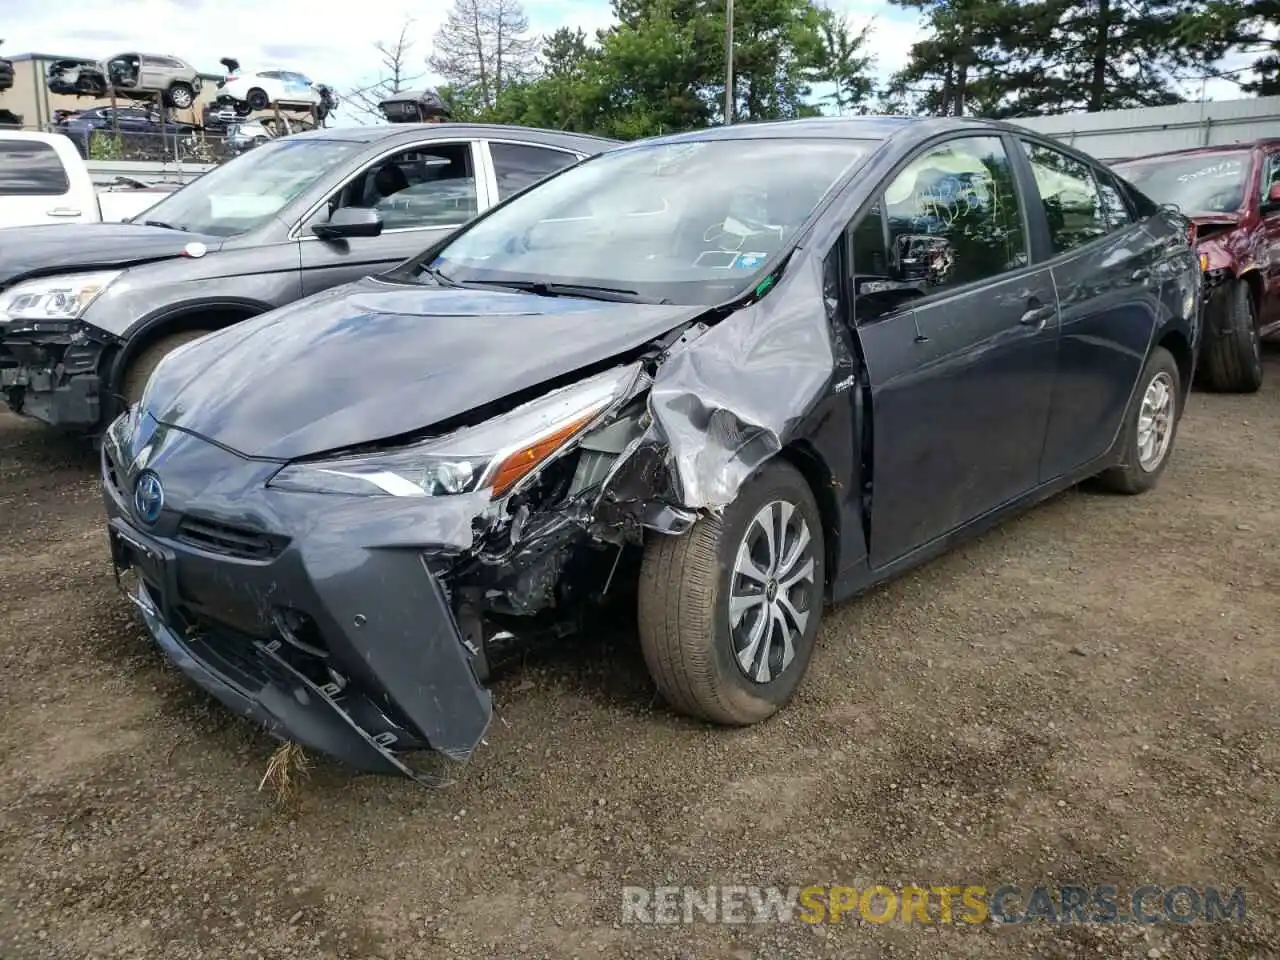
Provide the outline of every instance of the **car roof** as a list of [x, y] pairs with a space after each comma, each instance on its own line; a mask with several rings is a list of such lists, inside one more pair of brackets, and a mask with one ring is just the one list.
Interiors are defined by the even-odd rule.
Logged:
[[774, 121], [744, 122], [674, 134], [645, 141], [649, 143], [747, 139], [833, 139], [893, 141], [906, 149], [942, 133], [970, 131], [990, 135], [1009, 132], [1024, 136], [1043, 137], [1036, 132], [1007, 122], [974, 117], [916, 117], [892, 115], [869, 115], [845, 117], [815, 117]]
[[458, 123], [435, 123], [431, 124], [392, 124], [357, 127], [323, 128], [292, 134], [277, 140], [312, 139], [367, 143], [384, 143], [391, 145], [400, 140], [409, 141], [422, 139], [425, 134], [429, 139], [462, 138], [524, 141], [553, 146], [606, 148], [620, 144], [620, 141], [590, 135], [535, 128], [505, 125]]
[[1114, 161], [1115, 165], [1158, 159], [1221, 153], [1226, 152], [1239, 152], [1250, 151], [1257, 148], [1280, 147], [1280, 139], [1274, 138], [1252, 141], [1240, 142], [1228, 144], [1211, 145], [1164, 151]]

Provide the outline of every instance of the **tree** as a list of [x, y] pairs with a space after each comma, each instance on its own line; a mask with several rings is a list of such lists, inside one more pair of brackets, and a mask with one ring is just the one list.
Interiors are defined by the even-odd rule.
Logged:
[[1100, 110], [1174, 103], [1182, 99], [1175, 80], [1219, 61], [1236, 40], [1236, 32], [1224, 28], [1223, 0], [891, 0], [897, 5], [920, 10], [931, 36], [913, 47], [909, 66], [894, 78], [893, 87], [914, 92], [922, 110], [950, 115], [975, 110], [995, 116], [1003, 116]]
[[814, 82], [827, 80], [834, 85], [834, 92], [826, 97], [841, 114], [849, 111], [866, 112], [865, 102], [873, 93], [874, 85], [868, 73], [875, 59], [865, 52], [875, 22], [869, 23], [861, 29], [855, 29], [846, 17], [827, 7], [820, 11], [818, 23], [822, 41], [821, 68], [815, 71]]
[[455, 0], [455, 4], [434, 37], [433, 50], [427, 64], [456, 89], [471, 94], [483, 108], [492, 109], [505, 89], [528, 78], [534, 65], [535, 41], [528, 36], [529, 23], [519, 0]]
[[1228, 21], [1240, 32], [1242, 45], [1261, 54], [1251, 65], [1252, 79], [1241, 83], [1241, 90], [1261, 96], [1280, 95], [1280, 35], [1276, 34], [1280, 28], [1280, 0], [1255, 0], [1243, 6], [1228, 4], [1226, 15], [1229, 19], [1234, 11], [1239, 21]]
[[412, 74], [408, 72], [409, 57], [414, 43], [407, 38], [414, 20], [406, 20], [402, 25], [396, 40], [390, 44], [379, 41], [373, 45], [380, 55], [379, 79], [368, 85], [349, 91], [344, 99], [360, 114], [378, 120], [385, 119], [378, 104], [392, 95], [409, 89], [411, 84], [423, 77], [423, 73]]

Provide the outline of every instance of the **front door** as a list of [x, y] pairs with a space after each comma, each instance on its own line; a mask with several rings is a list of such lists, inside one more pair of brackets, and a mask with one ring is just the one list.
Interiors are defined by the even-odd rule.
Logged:
[[[432, 141], [378, 160], [355, 176], [303, 224], [300, 233], [303, 296], [381, 272], [417, 254], [478, 214], [480, 204], [477, 189], [476, 147], [471, 141]], [[380, 211], [384, 230], [378, 237], [325, 240], [314, 236], [310, 226], [327, 220], [336, 209], [347, 206], [369, 207]]]
[[1013, 170], [1002, 138], [969, 136], [928, 148], [889, 183], [878, 204], [853, 227], [855, 315], [872, 391], [874, 484], [871, 495], [870, 561], [873, 568], [882, 567], [1034, 487], [1047, 418], [1057, 339], [1056, 298], [1048, 269], [1030, 267], [1028, 238]]
[[1264, 250], [1259, 251], [1258, 259], [1265, 273], [1265, 294], [1262, 298], [1259, 320], [1265, 329], [1280, 325], [1280, 203], [1269, 203], [1270, 192], [1273, 185], [1280, 184], [1280, 149], [1273, 149], [1264, 156], [1260, 185], [1259, 208], [1261, 212]]

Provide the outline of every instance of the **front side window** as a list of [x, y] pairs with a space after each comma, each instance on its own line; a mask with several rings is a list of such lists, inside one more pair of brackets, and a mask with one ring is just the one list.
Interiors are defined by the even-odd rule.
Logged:
[[1163, 156], [1112, 164], [1113, 170], [1159, 204], [1174, 204], [1186, 215], [1238, 212], [1245, 203], [1250, 156], [1249, 151], [1224, 150], [1196, 154]]
[[1053, 253], [1060, 254], [1084, 245], [1106, 234], [1109, 228], [1102, 199], [1089, 165], [1057, 150], [1027, 141], [1021, 141], [1031, 166], [1049, 227]]
[[60, 196], [69, 192], [70, 186], [66, 171], [59, 156], [51, 144], [21, 139], [0, 140], [0, 196]]
[[877, 203], [855, 223], [851, 231], [856, 299], [855, 310], [860, 323], [873, 320], [920, 296], [997, 277], [1027, 264], [1027, 242], [1014, 176], [1002, 141], [997, 137], [965, 137], [929, 149], [892, 180]]
[[287, 205], [365, 147], [363, 143], [319, 139], [285, 140], [271, 141], [209, 171], [147, 210], [145, 220], [160, 222], [181, 230], [224, 237], [246, 233], [267, 223]]
[[499, 200], [504, 199], [554, 172], [571, 165], [579, 160], [576, 155], [563, 151], [529, 145], [498, 142], [490, 142], [489, 147], [495, 170]]
[[362, 207], [378, 210], [385, 229], [433, 228], [460, 225], [476, 215], [478, 205], [475, 176], [470, 142], [434, 143], [406, 150], [375, 163], [343, 188], [330, 204], [330, 211], [343, 207]]
[[446, 282], [500, 285], [540, 283], [603, 287], [644, 298], [687, 304], [714, 304], [741, 293], [759, 281], [758, 275], [770, 257], [784, 249], [843, 174], [870, 154], [877, 141], [780, 138], [690, 141], [624, 146], [594, 157], [534, 186], [456, 236], [427, 266]]
[[1261, 184], [1260, 197], [1260, 204], [1267, 205], [1271, 203], [1270, 196], [1272, 187], [1280, 183], [1280, 153], [1272, 153], [1266, 157]]

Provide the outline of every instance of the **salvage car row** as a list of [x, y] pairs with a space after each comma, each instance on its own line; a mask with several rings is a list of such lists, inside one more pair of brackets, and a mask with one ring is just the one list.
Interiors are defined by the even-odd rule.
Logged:
[[[626, 144], [560, 133], [455, 124], [318, 131], [272, 141], [166, 197], [134, 224], [6, 230], [0, 237], [1, 384], [14, 411], [102, 435], [101, 469], [113, 561], [153, 638], [196, 683], [277, 734], [370, 771], [431, 778], [414, 759], [421, 750], [465, 760], [482, 740], [493, 710], [485, 683], [494, 664], [522, 645], [580, 629], [605, 604], [630, 604], [650, 673], [664, 698], [681, 713], [732, 726], [762, 721], [789, 702], [808, 667], [824, 608], [931, 557], [959, 540], [1088, 477], [1122, 494], [1150, 490], [1167, 465], [1198, 358], [1221, 388], [1248, 358], [1221, 352], [1239, 309], [1216, 321], [1215, 290], [1248, 291], [1261, 336], [1279, 277], [1226, 276], [1186, 216], [1085, 155], [1016, 126], [966, 119], [846, 118], [740, 125]], [[1271, 203], [1270, 180], [1250, 166], [1245, 190]]]

